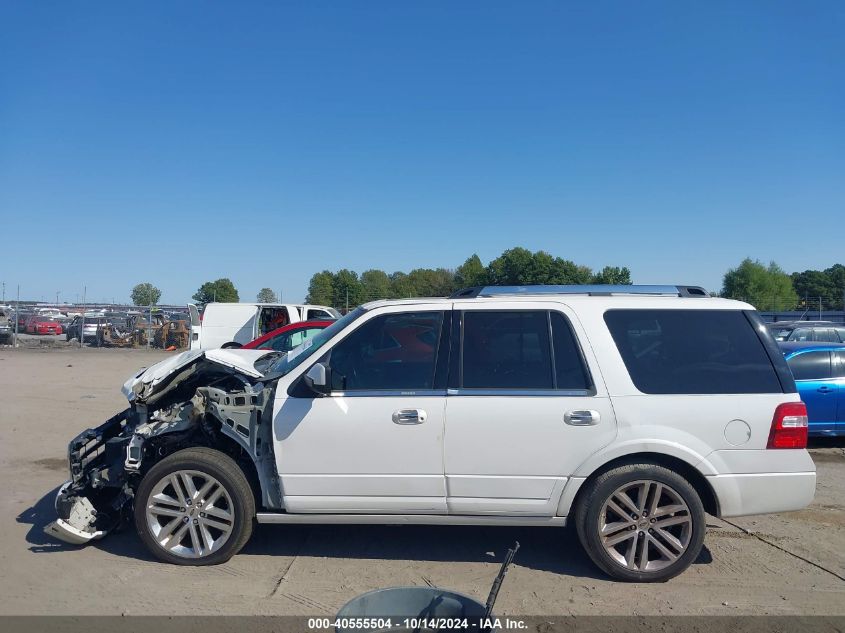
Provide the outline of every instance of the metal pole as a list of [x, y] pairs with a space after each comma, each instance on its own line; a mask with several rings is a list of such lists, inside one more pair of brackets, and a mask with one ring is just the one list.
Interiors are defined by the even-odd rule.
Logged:
[[822, 296], [818, 297], [819, 303], [819, 319], [821, 322], [822, 318]]
[[14, 347], [17, 348], [17, 343], [19, 327], [19, 315], [20, 293], [20, 286], [18, 283], [17, 290], [17, 298], [15, 310], [15, 324], [14, 343]]
[[349, 303], [348, 290], [348, 286], [346, 289], [346, 308], [345, 312], [348, 313], [349, 309]]
[[149, 350], [151, 345], [152, 327], [152, 305], [153, 307], [152, 298], [152, 294], [150, 294], [149, 316], [148, 329], [148, 336], [147, 349]]
[[85, 315], [85, 309], [87, 290], [87, 286], [84, 286], [83, 294], [82, 309], [82, 316], [79, 335], [80, 349], [84, 348], [84, 337]]

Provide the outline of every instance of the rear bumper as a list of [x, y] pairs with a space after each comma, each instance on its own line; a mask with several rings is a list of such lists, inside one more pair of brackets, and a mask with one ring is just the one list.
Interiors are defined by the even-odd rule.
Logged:
[[792, 511], [803, 509], [812, 502], [815, 493], [816, 472], [807, 472], [717, 475], [706, 477], [716, 495], [719, 506], [719, 517], [731, 517]]
[[772, 513], [799, 510], [810, 504], [814, 498], [816, 480], [815, 465], [808, 452], [803, 449], [774, 449], [748, 450], [715, 450], [699, 466], [699, 471], [714, 473], [706, 476], [713, 489], [717, 498], [720, 516], [727, 517]]

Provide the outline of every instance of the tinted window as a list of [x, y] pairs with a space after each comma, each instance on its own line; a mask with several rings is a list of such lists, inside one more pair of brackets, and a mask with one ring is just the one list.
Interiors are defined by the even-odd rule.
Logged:
[[808, 352], [800, 354], [788, 359], [788, 364], [793, 373], [795, 380], [815, 380], [831, 378], [832, 374], [830, 352]]
[[328, 319], [330, 320], [335, 318], [331, 314], [324, 310], [318, 309], [308, 309], [307, 312], [306, 320], [317, 319]]
[[816, 328], [814, 331], [815, 339], [816, 341], [825, 342], [838, 342], [838, 337], [832, 328]]
[[567, 320], [561, 313], [551, 311], [551, 318], [556, 387], [565, 390], [582, 390], [591, 388], [592, 384], [584, 363], [581, 352], [571, 328]]
[[365, 323], [331, 350], [329, 362], [332, 372], [332, 389], [341, 391], [364, 390], [417, 390], [432, 389], [435, 369], [437, 348], [443, 316], [443, 312], [420, 312], [391, 314], [373, 318]]
[[761, 341], [743, 312], [707, 310], [610, 310], [604, 318], [634, 384], [641, 392], [653, 394], [720, 394], [743, 393], [782, 393], [782, 388], [772, 363]]
[[832, 356], [833, 366], [833, 377], [845, 377], [845, 351], [841, 351], [839, 352], [834, 352]]
[[296, 347], [322, 330], [322, 328], [310, 328], [302, 330], [298, 330], [281, 334], [274, 337], [270, 340], [264, 343], [260, 348], [267, 349], [272, 349], [277, 351], [286, 352]]
[[838, 341], [836, 342], [840, 342], [845, 343], [845, 328], [836, 328], [835, 331]]
[[469, 311], [464, 313], [462, 360], [462, 386], [466, 388], [510, 389], [554, 389], [554, 381], [552, 372], [548, 316], [546, 311], [518, 311], [511, 312]]

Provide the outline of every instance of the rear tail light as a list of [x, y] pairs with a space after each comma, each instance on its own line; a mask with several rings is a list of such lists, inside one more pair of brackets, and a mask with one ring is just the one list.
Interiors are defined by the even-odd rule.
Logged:
[[771, 449], [778, 448], [795, 449], [806, 448], [808, 433], [808, 419], [806, 405], [802, 402], [795, 403], [785, 403], [778, 406], [775, 411], [768, 440], [767, 447]]

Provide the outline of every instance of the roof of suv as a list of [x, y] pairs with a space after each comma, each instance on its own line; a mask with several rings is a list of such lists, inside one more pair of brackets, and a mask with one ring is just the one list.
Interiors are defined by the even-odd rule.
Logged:
[[533, 286], [492, 286], [469, 288], [458, 291], [449, 297], [417, 298], [373, 301], [362, 306], [366, 310], [387, 306], [404, 305], [414, 305], [422, 303], [470, 303], [502, 299], [532, 301], [565, 298], [569, 301], [593, 301], [603, 299], [616, 303], [662, 303], [668, 301], [678, 301], [677, 305], [692, 306], [712, 309], [718, 307], [729, 309], [754, 310], [749, 304], [733, 300], [712, 297], [700, 287], [690, 286], [584, 285], [580, 286], [574, 285], [565, 286], [557, 285], [535, 285]]

